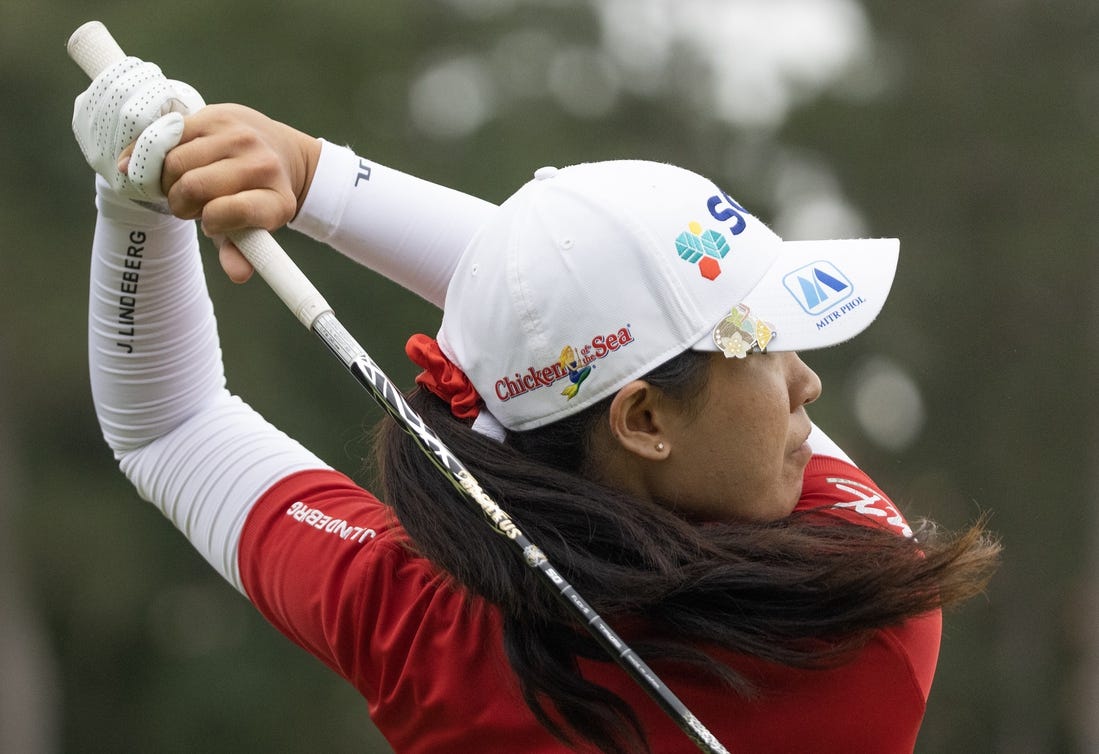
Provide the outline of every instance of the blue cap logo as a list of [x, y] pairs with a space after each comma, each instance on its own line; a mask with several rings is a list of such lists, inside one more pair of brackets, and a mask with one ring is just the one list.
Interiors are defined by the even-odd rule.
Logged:
[[833, 264], [823, 260], [809, 264], [786, 275], [783, 279], [783, 284], [807, 314], [817, 316], [831, 309], [851, 296], [855, 289], [850, 280]]

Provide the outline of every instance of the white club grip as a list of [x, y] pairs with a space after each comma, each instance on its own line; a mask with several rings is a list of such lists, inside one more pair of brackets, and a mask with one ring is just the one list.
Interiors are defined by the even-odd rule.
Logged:
[[92, 80], [111, 65], [125, 58], [125, 54], [104, 25], [98, 21], [90, 21], [80, 26], [71, 36], [67, 44], [68, 54]]
[[332, 310], [324, 298], [286, 253], [268, 231], [260, 229], [249, 229], [231, 234], [231, 238], [244, 255], [269, 286], [305, 327], [310, 330], [318, 316]]
[[[283, 302], [306, 328], [311, 329], [316, 318], [332, 309], [318, 291], [268, 232], [260, 229], [250, 229], [229, 234], [233, 241], [256, 270]], [[94, 78], [106, 68], [124, 58], [125, 54], [105, 26], [100, 21], [90, 21], [79, 27], [71, 36], [67, 45], [68, 54], [90, 78]]]

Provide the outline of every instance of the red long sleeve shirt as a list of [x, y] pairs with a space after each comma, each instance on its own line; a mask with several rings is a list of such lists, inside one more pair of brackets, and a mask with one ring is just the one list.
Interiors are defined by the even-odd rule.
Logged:
[[[522, 700], [502, 649], [500, 616], [494, 606], [449, 584], [440, 572], [401, 544], [406, 536], [387, 507], [343, 475], [330, 471], [301, 472], [278, 482], [252, 510], [241, 538], [240, 569], [246, 591], [259, 610], [281, 631], [353, 684], [366, 699], [374, 722], [398, 752], [412, 754], [467, 752], [558, 752], [566, 748], [539, 725]], [[913, 751], [936, 664], [942, 621], [938, 611], [879, 632], [849, 663], [823, 670], [796, 669], [718, 652], [714, 657], [754, 679], [762, 693], [747, 701], [706, 675], [673, 664], [651, 663], [664, 682], [731, 752], [893, 753]], [[837, 459], [816, 455], [807, 468], [799, 508], [828, 507], [833, 516], [909, 535], [906, 521], [885, 494], [858, 468]], [[639, 714], [654, 752], [695, 752], [696, 746], [615, 663], [582, 662], [585, 676], [622, 696]]]

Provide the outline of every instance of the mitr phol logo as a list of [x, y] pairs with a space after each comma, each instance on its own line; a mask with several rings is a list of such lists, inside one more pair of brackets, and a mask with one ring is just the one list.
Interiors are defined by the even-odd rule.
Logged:
[[783, 280], [784, 286], [807, 313], [814, 316], [824, 313], [849, 298], [854, 293], [854, 287], [850, 280], [833, 264], [822, 260], [807, 265], [786, 275]]

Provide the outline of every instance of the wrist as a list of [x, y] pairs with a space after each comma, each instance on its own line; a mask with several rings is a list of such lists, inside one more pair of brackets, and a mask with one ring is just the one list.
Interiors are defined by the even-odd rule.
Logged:
[[177, 218], [153, 203], [136, 201], [131, 197], [112, 187], [103, 176], [95, 175], [96, 205], [103, 218], [123, 223], [135, 228], [154, 229], [194, 224], [190, 221]]
[[295, 217], [300, 213], [306, 199], [319, 163], [322, 146], [321, 140], [301, 132], [297, 132], [300, 153], [304, 172], [296, 190], [297, 202]]

